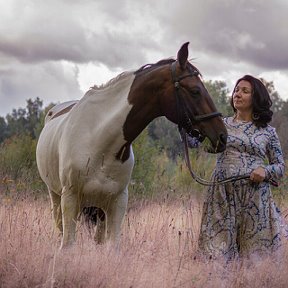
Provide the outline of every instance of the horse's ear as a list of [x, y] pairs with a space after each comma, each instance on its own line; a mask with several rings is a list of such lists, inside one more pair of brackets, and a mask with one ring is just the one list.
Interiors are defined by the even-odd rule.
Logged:
[[178, 52], [177, 57], [177, 59], [179, 63], [182, 70], [184, 70], [186, 67], [186, 65], [188, 57], [188, 48], [189, 42], [185, 42], [187, 43], [184, 43]]

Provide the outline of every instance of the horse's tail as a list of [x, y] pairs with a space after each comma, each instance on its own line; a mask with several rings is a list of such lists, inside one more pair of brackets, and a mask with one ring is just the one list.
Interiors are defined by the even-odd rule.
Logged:
[[82, 215], [84, 216], [84, 221], [87, 226], [89, 230], [93, 228], [97, 225], [97, 222], [98, 220], [103, 221], [105, 220], [105, 214], [103, 210], [99, 208], [95, 207], [84, 207], [82, 211]]

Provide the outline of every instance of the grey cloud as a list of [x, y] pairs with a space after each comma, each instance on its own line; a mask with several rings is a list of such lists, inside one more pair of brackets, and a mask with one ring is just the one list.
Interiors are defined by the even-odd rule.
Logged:
[[251, 62], [258, 66], [269, 69], [288, 69], [288, 64], [287, 20], [286, 13], [288, 5], [285, 1], [279, 0], [272, 1], [246, 0], [239, 1], [225, 0], [194, 0], [170, 1], [160, 0], [156, 2], [151, 0], [145, 2], [128, 0], [124, 1], [69, 1], [65, 0], [44, 2], [30, 0], [31, 8], [29, 13], [19, 13], [19, 21], [14, 23], [11, 27], [7, 23], [7, 33], [0, 36], [0, 51], [8, 57], [13, 57], [23, 62], [30, 63], [34, 62], [66, 60], [81, 63], [92, 61], [102, 63], [111, 68], [122, 67], [126, 68], [145, 63], [147, 52], [157, 52], [163, 43], [166, 51], [178, 43], [190, 40], [194, 50], [209, 53], [211, 56], [229, 58], [234, 61], [242, 61]]
[[170, 13], [162, 13], [162, 22], [166, 23], [166, 31], [167, 41], [171, 41], [175, 37], [185, 36], [190, 39], [196, 49], [213, 55], [232, 59], [234, 61], [242, 61], [251, 62], [258, 66], [268, 69], [288, 69], [288, 43], [287, 38], [288, 34], [286, 29], [288, 22], [287, 17], [288, 3], [280, 0], [271, 2], [254, 0], [248, 1], [234, 1], [224, 0], [214, 1], [210, 0], [204, 1], [187, 1], [182, 2], [181, 6], [176, 4], [171, 8]]
[[[95, 3], [87, 1], [82, 3], [91, 5], [84, 8], [77, 3], [71, 6], [64, 2], [51, 1], [50, 6], [45, 5], [39, 6], [35, 0], [34, 5], [30, 13], [20, 16], [19, 22], [14, 24], [10, 29], [10, 33], [2, 33], [0, 40], [0, 51], [8, 57], [15, 58], [25, 63], [65, 60], [79, 63], [83, 63], [91, 61], [103, 63], [111, 68], [127, 66], [131, 66], [140, 61], [145, 59], [145, 49], [151, 49], [157, 47], [156, 42], [149, 34], [137, 33], [137, 30], [131, 33], [131, 17], [126, 6], [123, 7], [113, 1], [113, 10], [109, 1]], [[56, 9], [53, 5], [54, 2]]]
[[[62, 60], [72, 63], [102, 63], [111, 70], [129, 70], [150, 62], [175, 55], [181, 44], [190, 40], [190, 58], [196, 58], [196, 65], [204, 75], [214, 76], [229, 75], [229, 70], [241, 70], [257, 74], [273, 70], [288, 71], [287, 13], [288, 7], [286, 0], [263, 1], [257, 0], [204, 0], [181, 0], [177, 1], [155, 0], [138, 1], [132, 0], [119, 1], [109, 0], [104, 1], [84, 0], [52, 0], [48, 1], [30, 0], [1, 0], [0, 23], [0, 114], [24, 104], [26, 99], [38, 97], [47, 101], [67, 100], [81, 97], [77, 81], [77, 72], [70, 67], [70, 75], [64, 74]], [[162, 58], [158, 59], [151, 57], [156, 55]], [[9, 4], [9, 9], [3, 10]]]
[[40, 65], [23, 65], [14, 63], [17, 64], [12, 68], [1, 69], [0, 74], [0, 114], [3, 115], [7, 114], [7, 111], [12, 111], [12, 108], [25, 107], [27, 99], [31, 98], [34, 99], [38, 97], [45, 100], [46, 105], [52, 102], [56, 103], [65, 100], [77, 99], [83, 94], [80, 90], [76, 79], [77, 69], [72, 67], [64, 70], [62, 65], [59, 63], [48, 63]]

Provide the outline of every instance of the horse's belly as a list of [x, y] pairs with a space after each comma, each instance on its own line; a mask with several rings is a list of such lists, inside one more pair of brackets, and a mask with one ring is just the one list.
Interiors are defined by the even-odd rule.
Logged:
[[72, 125], [64, 116], [60, 116], [46, 123], [40, 136], [37, 149], [37, 163], [41, 177], [48, 187], [56, 193], [61, 193], [61, 189], [68, 187], [70, 191], [80, 196], [80, 199], [86, 199], [85, 201], [97, 202], [114, 197], [126, 189], [130, 179], [134, 163], [134, 155], [131, 147], [129, 159], [123, 163], [116, 159], [116, 155], [123, 144], [124, 135], [115, 137], [109, 133], [96, 137], [90, 130], [81, 129], [73, 121]]

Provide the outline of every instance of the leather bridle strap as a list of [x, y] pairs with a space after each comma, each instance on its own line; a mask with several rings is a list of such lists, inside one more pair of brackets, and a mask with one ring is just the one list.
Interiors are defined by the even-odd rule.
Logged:
[[[222, 116], [222, 114], [221, 113], [217, 111], [210, 113], [199, 115], [194, 115], [194, 114], [189, 107], [187, 107], [182, 103], [184, 102], [180, 93], [179, 92], [180, 88], [184, 88], [181, 85], [180, 81], [188, 77], [192, 77], [200, 75], [198, 71], [191, 68], [188, 74], [186, 74], [179, 76], [176, 75], [176, 65], [177, 61], [174, 61], [171, 65], [171, 74], [173, 83], [175, 88], [174, 92], [176, 100], [178, 124], [179, 131], [180, 130], [184, 127], [182, 127], [183, 123], [181, 123], [181, 115], [184, 113], [189, 123], [191, 130], [193, 130], [192, 124], [210, 119], [215, 117]], [[187, 114], [187, 109], [191, 113]], [[183, 111], [180, 110], [182, 109]]]

